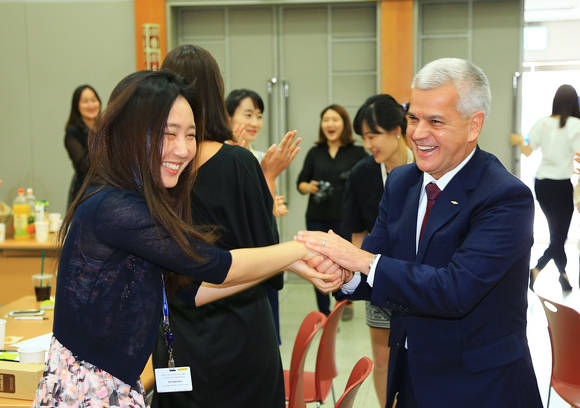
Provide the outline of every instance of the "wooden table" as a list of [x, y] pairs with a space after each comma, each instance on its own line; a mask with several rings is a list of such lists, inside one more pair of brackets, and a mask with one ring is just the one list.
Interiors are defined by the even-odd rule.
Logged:
[[58, 260], [58, 246], [56, 240], [56, 234], [51, 234], [47, 243], [39, 243], [34, 239], [18, 240], [8, 239], [0, 243], [0, 281], [3, 283], [0, 286], [0, 305], [4, 305], [26, 295], [32, 295], [34, 292], [32, 281], [32, 275], [40, 273], [44, 258], [44, 273], [49, 273], [53, 275], [52, 292], [53, 297], [56, 284], [56, 275]]
[[[6, 319], [6, 336], [21, 336], [25, 340], [51, 332], [53, 325], [53, 311], [45, 311], [45, 315], [50, 319], [46, 320], [15, 320], [9, 317], [3, 317], [9, 312], [15, 310], [36, 309], [38, 306], [35, 296], [24, 296], [15, 301], [0, 307], [0, 317]], [[146, 390], [151, 390], [154, 385], [154, 375], [150, 357], [146, 367], [141, 375], [141, 379]], [[0, 398], [0, 407], [31, 407], [32, 400], [20, 400], [4, 398]], [[6, 349], [15, 349], [7, 344]]]

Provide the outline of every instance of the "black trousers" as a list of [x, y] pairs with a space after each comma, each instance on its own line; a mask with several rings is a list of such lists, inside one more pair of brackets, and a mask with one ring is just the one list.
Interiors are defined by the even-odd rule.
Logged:
[[548, 247], [542, 256], [538, 259], [536, 268], [542, 270], [551, 259], [553, 259], [560, 273], [565, 273], [567, 259], [564, 248], [574, 208], [573, 199], [573, 189], [572, 184], [569, 179], [562, 180], [542, 179], [535, 179], [535, 190], [536, 196], [541, 208], [547, 219], [550, 236], [550, 242]]

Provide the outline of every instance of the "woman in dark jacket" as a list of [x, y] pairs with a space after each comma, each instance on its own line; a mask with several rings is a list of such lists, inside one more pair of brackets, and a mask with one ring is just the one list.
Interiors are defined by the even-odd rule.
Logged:
[[[330, 229], [340, 234], [341, 216], [341, 210], [344, 186], [352, 168], [356, 163], [367, 155], [363, 147], [355, 146], [349, 117], [346, 111], [342, 106], [334, 104], [322, 109], [319, 131], [319, 137], [316, 145], [310, 149], [305, 159], [303, 167], [297, 181], [298, 190], [303, 194], [309, 194], [309, 198], [306, 216], [307, 230], [326, 231]], [[328, 294], [323, 294], [315, 288], [318, 310], [326, 315], [330, 315], [330, 298]]]
[[67, 208], [76, 196], [84, 180], [89, 168], [88, 150], [87, 143], [89, 131], [93, 129], [95, 121], [101, 110], [101, 99], [93, 87], [89, 85], [85, 84], [76, 88], [73, 94], [70, 113], [65, 128], [65, 147], [72, 162], [75, 173], [71, 182], [67, 204]]

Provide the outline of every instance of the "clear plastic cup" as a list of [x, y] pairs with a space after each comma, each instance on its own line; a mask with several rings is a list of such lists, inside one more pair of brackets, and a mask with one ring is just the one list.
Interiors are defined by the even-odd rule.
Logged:
[[37, 274], [32, 276], [32, 278], [37, 301], [41, 302], [42, 301], [50, 299], [51, 287], [53, 275], [51, 274]]

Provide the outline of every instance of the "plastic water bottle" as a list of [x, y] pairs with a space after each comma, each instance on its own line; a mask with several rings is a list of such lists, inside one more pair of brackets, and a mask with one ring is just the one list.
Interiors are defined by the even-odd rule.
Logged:
[[36, 200], [33, 189], [32, 187], [28, 187], [26, 191], [26, 200], [30, 207], [29, 217], [28, 222], [29, 225], [33, 225], [35, 220], [35, 204]]
[[13, 209], [14, 240], [24, 240], [30, 238], [28, 231], [28, 221], [30, 214], [30, 206], [26, 199], [25, 194], [24, 196], [25, 191], [23, 188], [19, 188], [17, 197], [13, 201]]

